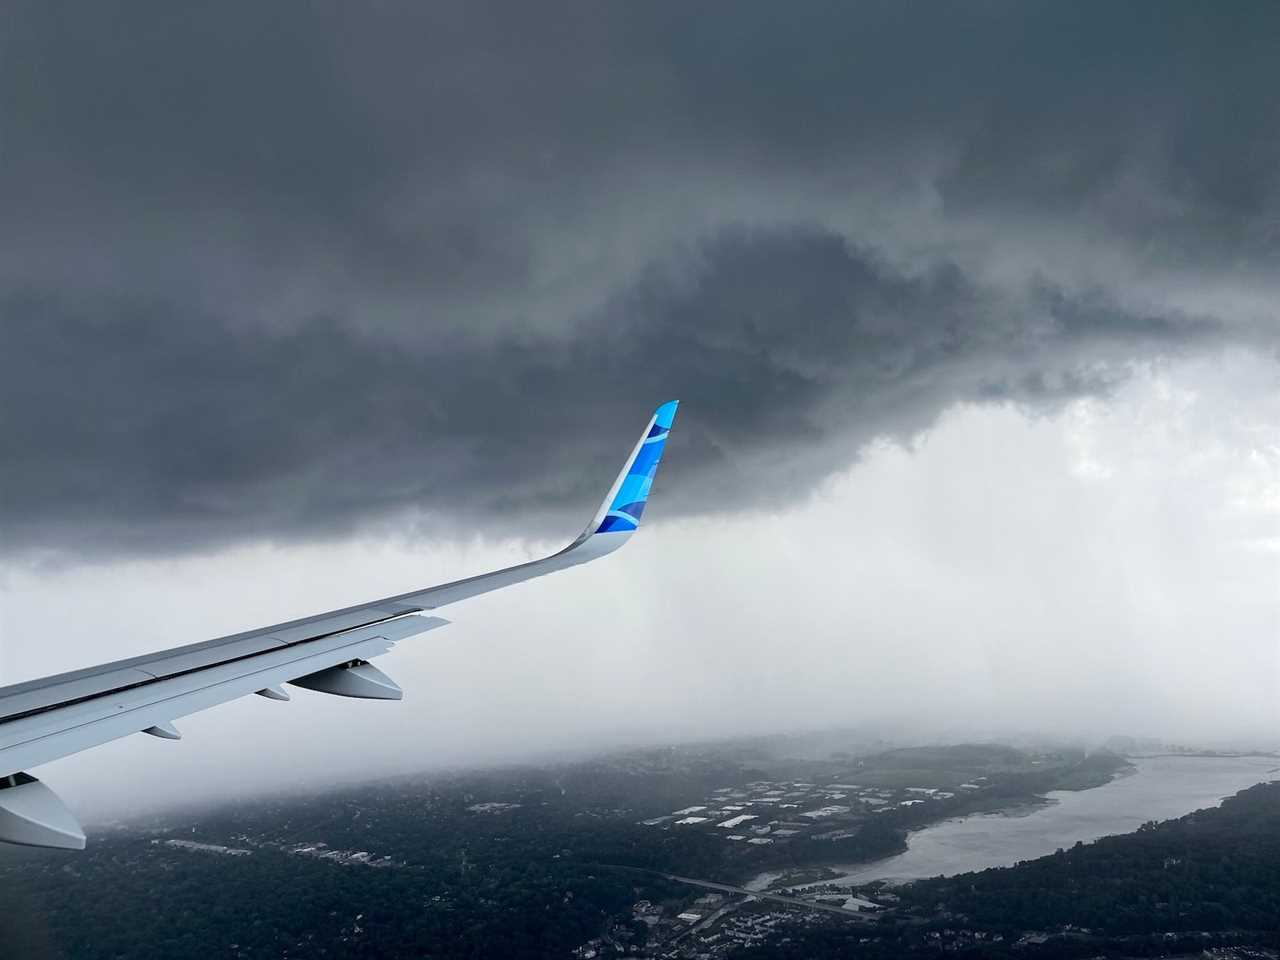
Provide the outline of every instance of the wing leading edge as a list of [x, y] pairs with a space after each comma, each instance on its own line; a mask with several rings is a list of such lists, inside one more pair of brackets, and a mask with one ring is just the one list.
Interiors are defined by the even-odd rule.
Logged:
[[391, 649], [400, 639], [447, 625], [446, 619], [425, 614], [440, 607], [604, 556], [625, 544], [638, 527], [678, 404], [673, 400], [657, 408], [592, 520], [572, 543], [550, 556], [480, 575], [268, 627], [120, 661], [0, 688], [0, 842], [79, 849], [85, 845], [84, 832], [54, 793], [24, 770], [139, 731], [170, 740], [180, 736], [172, 721], [214, 705], [254, 693], [276, 700], [289, 699], [279, 685], [285, 683], [342, 696], [378, 699], [400, 699], [400, 687], [367, 661]]

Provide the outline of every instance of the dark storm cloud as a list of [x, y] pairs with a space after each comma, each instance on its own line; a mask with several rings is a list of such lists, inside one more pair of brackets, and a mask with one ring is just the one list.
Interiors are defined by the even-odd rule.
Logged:
[[[0, 522], [10, 548], [160, 550], [248, 536], [305, 536], [417, 506], [429, 517], [496, 530], [518, 510], [555, 522], [591, 506], [647, 407], [672, 395], [687, 401], [667, 480], [667, 510], [695, 511], [785, 500], [852, 458], [862, 441], [919, 430], [955, 399], [1005, 398], [1041, 405], [1110, 387], [1128, 361], [1257, 331], [1260, 321], [1135, 303], [1114, 277], [1084, 289], [1056, 276], [1064, 246], [1087, 257], [1089, 236], [1106, 235], [1121, 278], [1188, 269], [1228, 278], [1266, 273], [1280, 244], [1280, 102], [1275, 97], [1280, 13], [1268, 3], [1216, 16], [1205, 5], [763, 6], [545, 6], [40, 4], [12, 8], [0, 45], [0, 310], [3, 314]], [[954, 229], [994, 231], [1027, 260], [1018, 276], [992, 276]]]
[[149, 548], [185, 541], [322, 531], [414, 505], [492, 530], [510, 516], [540, 514], [549, 521], [581, 520], [600, 495], [655, 398], [680, 397], [686, 408], [666, 479], [674, 510], [730, 509], [785, 499], [854, 457], [858, 443], [926, 426], [944, 404], [960, 399], [1008, 398], [1041, 404], [1105, 388], [1120, 372], [1097, 366], [1129, 334], [1148, 348], [1173, 350], [1217, 331], [1205, 321], [1096, 317], [1097, 309], [1040, 294], [1017, 304], [975, 288], [953, 267], [905, 278], [828, 233], [795, 228], [764, 233], [730, 231], [705, 246], [695, 280], [653, 271], [567, 338], [533, 336], [438, 351], [393, 346], [328, 319], [269, 335], [248, 335], [208, 317], [177, 316], [167, 307], [126, 302], [102, 304], [92, 317], [53, 300], [17, 296], [2, 304], [9, 348], [0, 362], [4, 445], [17, 453], [6, 470], [5, 538], [8, 543]]

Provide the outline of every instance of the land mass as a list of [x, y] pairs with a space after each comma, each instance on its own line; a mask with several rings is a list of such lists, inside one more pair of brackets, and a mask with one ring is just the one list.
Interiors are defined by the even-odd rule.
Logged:
[[721, 908], [730, 919], [733, 893], [715, 894], [672, 878], [700, 878], [732, 888], [765, 871], [815, 871], [823, 865], [876, 859], [901, 850], [910, 831], [948, 817], [1032, 803], [1046, 791], [1103, 783], [1129, 766], [1115, 753], [1051, 750], [1027, 751], [994, 744], [895, 749], [852, 747], [814, 756], [791, 741], [772, 739], [622, 753], [582, 763], [436, 775], [340, 789], [314, 797], [264, 799], [131, 821], [98, 833], [84, 854], [40, 852], [0, 861], [0, 939], [13, 957], [135, 958], [331, 956], [529, 957], [678, 955], [693, 946]]
[[873, 926], [833, 923], [823, 916], [798, 916], [772, 925], [758, 943], [737, 950], [705, 952], [735, 960], [783, 960], [849, 956], [910, 959], [945, 956], [1045, 960], [1052, 958], [1188, 956], [1275, 958], [1280, 944], [1280, 782], [1254, 785], [1223, 802], [1221, 806], [1160, 823], [1148, 823], [1134, 833], [1103, 838], [1013, 866], [889, 887], [882, 883], [829, 891], [872, 904]]

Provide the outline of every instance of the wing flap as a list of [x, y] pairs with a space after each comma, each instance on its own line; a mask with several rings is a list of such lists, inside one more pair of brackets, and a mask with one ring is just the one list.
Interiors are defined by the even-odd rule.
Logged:
[[160, 656], [135, 669], [157, 678], [167, 677], [278, 648], [287, 644], [272, 635], [232, 641], [225, 644], [199, 651]]
[[367, 659], [386, 653], [399, 639], [446, 625], [449, 621], [436, 617], [412, 616], [374, 626], [356, 629], [285, 647], [278, 647], [246, 657], [172, 677], [152, 678], [145, 682], [15, 720], [0, 726], [0, 769], [12, 773], [155, 726], [163, 726], [183, 716], [357, 659]]
[[4, 724], [32, 712], [93, 696], [136, 683], [180, 674], [303, 642], [341, 633], [356, 627], [383, 623], [407, 613], [421, 611], [421, 607], [406, 604], [381, 606], [370, 605], [338, 614], [310, 618], [305, 622], [296, 622], [175, 648], [155, 654], [129, 659], [0, 689], [0, 733]]

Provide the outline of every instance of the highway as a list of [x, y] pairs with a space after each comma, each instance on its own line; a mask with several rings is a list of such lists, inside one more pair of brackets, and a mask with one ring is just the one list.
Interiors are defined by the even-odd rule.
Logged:
[[866, 923], [872, 922], [872, 918], [866, 914], [830, 904], [822, 903], [781, 894], [750, 890], [746, 888], [732, 885], [663, 873], [658, 874], [670, 880], [721, 892], [738, 894], [807, 909], [823, 911], [836, 914], [845, 918]]

